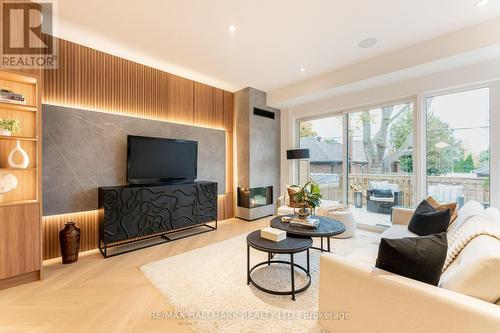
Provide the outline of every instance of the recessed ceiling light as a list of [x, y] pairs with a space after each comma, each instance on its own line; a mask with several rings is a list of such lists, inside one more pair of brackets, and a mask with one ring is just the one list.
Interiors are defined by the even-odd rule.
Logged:
[[489, 0], [479, 0], [475, 2], [475, 6], [478, 7], [482, 7], [488, 4]]
[[228, 26], [228, 31], [231, 32], [235, 32], [236, 30], [236, 26], [232, 25]]
[[363, 40], [357, 45], [361, 48], [370, 48], [376, 45], [378, 41], [374, 38], [368, 38]]
[[300, 72], [305, 72], [306, 70], [306, 68], [302, 67], [300, 68]]

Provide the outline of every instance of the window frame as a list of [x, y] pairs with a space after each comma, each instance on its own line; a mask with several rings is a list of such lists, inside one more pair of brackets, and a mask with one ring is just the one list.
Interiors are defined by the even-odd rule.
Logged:
[[[344, 142], [342, 154], [343, 171], [342, 175], [345, 180], [348, 180], [349, 173], [348, 166], [348, 146], [349, 142], [348, 138], [349, 128], [349, 114], [361, 112], [368, 110], [409, 103], [413, 104], [413, 119], [414, 127], [412, 132], [414, 145], [417, 143], [417, 132], [415, 129], [415, 124], [418, 120], [417, 113], [417, 109], [418, 95], [377, 103], [371, 103], [350, 108], [342, 109], [326, 112], [312, 116], [295, 118], [295, 132], [294, 139], [296, 142], [295, 146], [300, 147], [300, 123], [313, 120], [317, 120], [339, 116], [342, 116], [343, 120], [343, 142]], [[349, 194], [349, 182], [344, 180], [343, 185], [343, 201], [349, 204], [348, 198]], [[418, 166], [417, 158], [413, 157], [413, 167], [412, 182], [417, 186], [415, 170]], [[294, 164], [292, 172], [294, 181], [298, 178], [299, 171]], [[416, 204], [416, 191], [413, 191], [412, 200], [414, 207]]]
[[488, 112], [489, 124], [488, 132], [489, 148], [490, 154], [488, 163], [490, 172], [489, 177], [489, 204], [492, 205], [494, 200], [493, 199], [492, 183], [493, 150], [491, 149], [494, 138], [492, 134], [493, 114], [492, 109], [492, 96], [495, 89], [489, 81], [488, 83], [472, 84], [454, 88], [443, 89], [425, 93], [421, 95], [420, 103], [422, 105], [420, 114], [421, 140], [419, 140], [420, 148], [422, 151], [422, 159], [419, 163], [419, 167], [421, 168], [421, 177], [419, 193], [419, 199], [422, 200], [428, 196], [427, 171], [427, 119], [428, 113], [427, 98], [463, 93], [464, 92], [488, 88], [489, 90], [489, 108]]

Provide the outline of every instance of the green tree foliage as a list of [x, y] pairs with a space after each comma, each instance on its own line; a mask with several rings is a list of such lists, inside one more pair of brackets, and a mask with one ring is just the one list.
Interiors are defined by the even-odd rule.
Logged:
[[474, 164], [474, 162], [471, 154], [469, 153], [467, 157], [465, 159], [461, 158], [461, 159], [455, 161], [454, 168], [453, 172], [460, 173], [469, 173], [475, 169]]
[[300, 122], [300, 137], [302, 138], [317, 137], [317, 133], [313, 131], [312, 124], [311, 122], [307, 121], [305, 122]]
[[479, 158], [479, 162], [482, 164], [486, 163], [484, 162], [489, 162], [490, 158], [490, 154], [489, 149], [481, 152], [480, 153]]
[[[463, 159], [464, 151], [461, 141], [455, 138], [452, 130], [449, 125], [440, 119], [432, 113], [427, 114], [427, 135], [426, 139], [427, 169], [428, 174], [433, 175], [437, 175], [447, 173], [452, 171], [457, 160]], [[403, 146], [407, 140], [408, 136], [412, 135], [413, 123], [413, 118], [412, 113], [407, 113], [395, 121], [391, 127], [390, 132], [390, 141], [393, 147], [397, 149]], [[411, 155], [405, 154], [398, 159], [404, 172], [411, 172], [413, 169], [413, 161]], [[467, 169], [471, 166], [467, 161]], [[462, 171], [453, 170], [457, 173]], [[463, 168], [460, 170], [469, 170]]]

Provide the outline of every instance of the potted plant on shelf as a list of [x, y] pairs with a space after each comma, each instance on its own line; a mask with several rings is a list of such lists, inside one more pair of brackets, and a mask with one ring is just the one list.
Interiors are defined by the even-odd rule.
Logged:
[[0, 118], [0, 135], [9, 136], [14, 132], [18, 132], [22, 129], [20, 127], [19, 120], [15, 119], [8, 118], [4, 119]]
[[294, 185], [290, 187], [296, 188], [300, 189], [295, 193], [294, 198], [299, 205], [299, 209], [297, 210], [294, 209], [294, 213], [300, 218], [304, 219], [315, 212], [316, 207], [320, 206], [321, 200], [321, 195], [319, 185], [313, 183], [310, 181], [302, 186]]

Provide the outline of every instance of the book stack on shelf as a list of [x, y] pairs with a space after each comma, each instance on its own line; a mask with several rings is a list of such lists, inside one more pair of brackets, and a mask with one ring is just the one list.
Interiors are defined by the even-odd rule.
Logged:
[[0, 88], [0, 102], [3, 102], [17, 104], [26, 104], [26, 99], [24, 95], [17, 93], [14, 92], [6, 88]]

